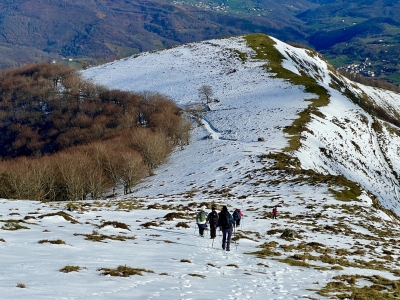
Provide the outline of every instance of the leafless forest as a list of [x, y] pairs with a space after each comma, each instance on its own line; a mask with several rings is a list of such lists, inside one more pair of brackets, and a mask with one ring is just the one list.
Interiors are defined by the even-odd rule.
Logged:
[[125, 193], [130, 193], [133, 186], [163, 163], [174, 147], [189, 144], [190, 123], [182, 117], [181, 111], [170, 98], [156, 93], [146, 92], [138, 94], [109, 89], [84, 81], [76, 71], [60, 65], [41, 63], [14, 69], [3, 70], [0, 74], [0, 155], [2, 159], [0, 166], [0, 197], [7, 198], [45, 200], [50, 201], [71, 200], [91, 198], [96, 199], [106, 196], [105, 192], [123, 184]]

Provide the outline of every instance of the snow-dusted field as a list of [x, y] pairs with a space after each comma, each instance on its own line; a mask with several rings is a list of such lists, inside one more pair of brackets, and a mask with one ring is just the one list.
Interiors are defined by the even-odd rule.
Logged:
[[[329, 189], [338, 187], [310, 182], [307, 177], [295, 176], [276, 170], [273, 161], [263, 155], [270, 153], [278, 153], [289, 143], [282, 129], [291, 124], [314, 96], [282, 79], [271, 78], [262, 66], [266, 61], [251, 59], [253, 52], [242, 37], [186, 45], [118, 61], [84, 71], [84, 77], [112, 88], [133, 91], [155, 91], [168, 95], [182, 107], [199, 102], [197, 89], [204, 84], [212, 86], [217, 103], [212, 103], [201, 125], [194, 127], [190, 145], [173, 153], [168, 162], [138, 187], [133, 194], [100, 201], [75, 202], [75, 211], [66, 210], [67, 203], [42, 203], [27, 201], [0, 200], [0, 247], [1, 257], [0, 286], [2, 299], [305, 299], [328, 299], [316, 293], [339, 275], [364, 275], [352, 286], [361, 288], [372, 284], [370, 276], [379, 275], [390, 280], [398, 280], [399, 256], [399, 221], [382, 210], [375, 208], [369, 195], [365, 191], [358, 201], [344, 202], [335, 199]], [[400, 140], [387, 129], [387, 137], [377, 136], [371, 129], [371, 117], [334, 90], [330, 88], [331, 102], [320, 110], [327, 118], [315, 117], [307, 126], [310, 130], [304, 133], [303, 146], [295, 155], [299, 158], [303, 169], [313, 169], [322, 173], [344, 174], [375, 194], [385, 207], [397, 210], [397, 188], [390, 170], [398, 167], [394, 155]], [[220, 235], [215, 241], [197, 236], [194, 220], [195, 215], [202, 203], [227, 205], [230, 211], [239, 206], [245, 214], [241, 227], [237, 229], [230, 253], [222, 250]], [[329, 77], [325, 63], [318, 59], [311, 59], [304, 49], [297, 49], [277, 41], [280, 51], [291, 51], [296, 60], [315, 64], [317, 68], [309, 67], [311, 73], [316, 72], [328, 89]], [[125, 277], [102, 275], [100, 268], [116, 268], [120, 266], [145, 269], [142, 274]], [[297, 232], [295, 239], [284, 239], [280, 237], [285, 228]], [[129, 230], [101, 225], [114, 221], [128, 225]], [[320, 153], [321, 146], [336, 153], [330, 161]], [[288, 57], [284, 67], [298, 73], [298, 66]], [[296, 266], [281, 261], [293, 256], [304, 265]], [[81, 267], [78, 271], [66, 273], [58, 271], [68, 265]], [[270, 213], [274, 205], [279, 205], [278, 220], [271, 220]], [[42, 240], [55, 241], [61, 239], [65, 244], [38, 243]], [[10, 231], [14, 222], [27, 228]], [[239, 58], [238, 51], [248, 55], [246, 63]], [[168, 221], [165, 215], [175, 212], [178, 217]], [[381, 176], [367, 174], [369, 168], [380, 172]], [[388, 93], [392, 100], [384, 103], [394, 103], [398, 96]], [[270, 250], [258, 255], [249, 254], [263, 249]], [[74, 223], [61, 216], [61, 212], [68, 214]], [[383, 104], [383, 93], [375, 101]], [[104, 237], [101, 242], [86, 239]], [[187, 224], [188, 228], [178, 227], [179, 222]], [[17, 288], [18, 283], [24, 284], [26, 288]], [[349, 289], [351, 284], [342, 281]]]

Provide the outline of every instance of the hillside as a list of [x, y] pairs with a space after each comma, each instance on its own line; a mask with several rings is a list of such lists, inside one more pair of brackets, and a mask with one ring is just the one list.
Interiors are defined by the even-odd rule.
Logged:
[[250, 33], [264, 33], [286, 42], [301, 43], [319, 51], [336, 67], [342, 67], [371, 78], [378, 78], [398, 85], [400, 81], [398, 69], [400, 48], [398, 38], [400, 20], [396, 13], [399, 7], [398, 1], [385, 2], [356, 0], [349, 3], [342, 1], [287, 0], [283, 2], [250, 0], [207, 2], [195, 0], [171, 0], [87, 1], [78, 0], [70, 1], [51, 1], [16, 0], [0, 2], [0, 68], [15, 67], [30, 63], [53, 61], [79, 69], [125, 57], [145, 51], [160, 49], [179, 44]]
[[[44, 296], [93, 299], [104, 297], [116, 299], [132, 298], [233, 299], [396, 299], [400, 298], [399, 281], [399, 212], [397, 194], [398, 189], [396, 151], [399, 143], [398, 128], [389, 121], [399, 113], [397, 94], [355, 84], [341, 77], [315, 52], [290, 46], [276, 39], [262, 35], [249, 36], [208, 41], [140, 55], [83, 71], [84, 77], [112, 88], [134, 91], [157, 91], [175, 99], [197, 123], [193, 130], [190, 144], [174, 152], [169, 161], [138, 186], [133, 195], [111, 198], [105, 201], [57, 202], [48, 203], [2, 200], [0, 245], [5, 262], [1, 288], [6, 299], [40, 299]], [[214, 241], [197, 237], [193, 219], [202, 204], [210, 207], [211, 203], [228, 206], [230, 211], [239, 206], [245, 213], [241, 228], [236, 229], [231, 252], [221, 251], [220, 236]], [[198, 90], [203, 85], [210, 85], [218, 102], [209, 103], [210, 111], [201, 111]], [[271, 219], [271, 209], [278, 205], [278, 220]], [[294, 231], [293, 237], [280, 237], [286, 228]], [[385, 108], [390, 114], [383, 114], [378, 107]]]
[[[15, 1], [3, 1], [0, 5], [0, 28], [2, 33], [0, 37], [0, 68], [14, 67], [29, 63], [53, 60], [76, 67], [81, 68], [91, 64], [97, 64], [138, 53], [184, 43], [247, 33], [255, 31], [273, 33], [277, 33], [281, 36], [296, 36], [301, 35], [295, 25], [283, 25], [282, 20], [274, 20], [242, 16], [224, 15], [195, 8], [177, 5], [162, 0], [96, 1], [54, 1], [46, 0], [38, 2], [33, 0], [17, 0]], [[279, 28], [286, 27], [285, 33], [279, 34]]]

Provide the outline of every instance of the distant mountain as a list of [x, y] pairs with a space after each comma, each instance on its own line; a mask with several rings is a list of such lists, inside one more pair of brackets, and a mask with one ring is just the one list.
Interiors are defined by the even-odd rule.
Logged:
[[348, 2], [343, 1], [291, 0], [280, 2], [270, 0], [262, 1], [226, 1], [216, 2], [157, 0], [118, 0], [105, 2], [76, 0], [70, 1], [59, 1], [9, 0], [0, 2], [0, 68], [13, 67], [28, 63], [55, 60], [79, 68], [102, 63], [146, 51], [168, 47], [180, 44], [251, 33], [264, 33], [275, 37], [283, 41], [299, 43], [318, 50], [336, 67], [343, 67], [349, 65], [359, 65], [369, 59], [367, 68], [352, 70], [366, 76], [382, 79], [400, 85], [399, 64], [400, 44], [397, 35], [400, 30], [399, 1], [384, 2], [359, 0]]
[[[119, 0], [104, 3], [91, 1], [62, 1], [44, 0], [39, 2], [34, 0], [17, 0], [15, 1], [3, 1], [0, 5], [0, 53], [2, 58], [0, 62], [0, 68], [15, 66], [27, 63], [36, 62], [64, 57], [69, 58], [86, 58], [94, 60], [107, 61], [141, 52], [175, 45], [218, 37], [231, 36], [251, 32], [267, 32], [285, 36], [289, 39], [297, 39], [303, 35], [296, 25], [288, 25], [279, 20], [225, 15], [190, 7], [174, 5], [163, 0], [131, 0], [127, 1]], [[282, 27], [286, 27], [285, 32], [279, 33]]]

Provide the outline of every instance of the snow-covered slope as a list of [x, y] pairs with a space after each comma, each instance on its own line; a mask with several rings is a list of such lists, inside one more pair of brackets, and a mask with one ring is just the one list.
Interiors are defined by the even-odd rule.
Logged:
[[[263, 66], [269, 61], [255, 58], [256, 53], [243, 37], [239, 37], [186, 45], [167, 50], [144, 54], [87, 70], [83, 73], [86, 78], [113, 88], [131, 91], [155, 91], [168, 95], [181, 105], [199, 102], [198, 90], [201, 85], [211, 85], [216, 98], [220, 101], [218, 105], [212, 105], [212, 111], [207, 114], [205, 118], [220, 135], [220, 139], [246, 142], [258, 149], [256, 153], [282, 149], [287, 144], [287, 140], [281, 129], [290, 125], [297, 118], [296, 114], [308, 107], [308, 100], [317, 96], [303, 92], [305, 86], [295, 85], [284, 79], [275, 78]], [[318, 109], [321, 114], [312, 114], [312, 119], [306, 125], [301, 135], [302, 146], [291, 155], [299, 158], [303, 169], [312, 169], [323, 174], [343, 175], [350, 180], [358, 183], [371, 194], [376, 195], [380, 204], [400, 215], [400, 199], [398, 195], [400, 168], [400, 164], [397, 158], [400, 147], [400, 139], [398, 128], [390, 130], [393, 126], [371, 115], [343, 94], [346, 88], [359, 97], [365, 96], [373, 103], [384, 108], [388, 111], [400, 115], [400, 96], [394, 93], [360, 85], [334, 74], [341, 81], [342, 87], [334, 88], [331, 75], [333, 70], [315, 53], [305, 49], [296, 48], [272, 38], [275, 43], [275, 47], [285, 58], [281, 66], [296, 74], [305, 74], [313, 78], [329, 92], [329, 104]], [[381, 124], [382, 130], [376, 133], [374, 122]], [[255, 143], [259, 137], [266, 139], [264, 143]], [[248, 59], [244, 60], [239, 53], [245, 54]], [[197, 164], [202, 162], [202, 157]]]
[[[168, 95], [187, 111], [199, 103], [198, 89], [203, 85], [210, 85], [218, 102], [210, 103], [211, 110], [203, 113], [204, 118], [194, 125], [190, 144], [183, 149], [176, 149], [167, 163], [139, 185], [133, 194], [106, 200], [46, 203], [0, 199], [0, 248], [1, 258], [0, 287], [2, 299], [287, 299], [377, 299], [385, 295], [400, 297], [399, 266], [399, 219], [381, 205], [397, 213], [397, 176], [399, 164], [396, 158], [399, 141], [398, 129], [361, 109], [354, 99], [363, 99], [386, 108], [394, 117], [399, 111], [397, 94], [358, 85], [336, 75], [332, 77], [331, 68], [314, 52], [292, 47], [273, 38], [265, 38], [269, 52], [264, 55], [276, 60], [272, 48], [280, 52], [286, 59], [281, 62], [282, 70], [272, 65], [245, 36], [185, 45], [166, 50], [143, 54], [87, 70], [83, 73], [84, 77], [112, 88], [143, 92], [158, 92]], [[194, 218], [201, 205], [227, 205], [230, 212], [239, 206], [245, 214], [241, 226], [235, 230], [230, 253], [222, 250], [220, 235], [214, 240], [198, 237]], [[302, 78], [309, 83], [312, 79], [329, 93], [329, 101], [316, 108], [315, 104], [321, 95], [300, 84]], [[143, 276], [118, 273], [117, 266], [139, 272]], [[299, 145], [293, 148], [294, 129], [300, 128]], [[273, 206], [278, 206], [278, 220], [270, 218]], [[280, 237], [286, 229], [294, 231], [294, 237]], [[300, 118], [308, 111], [312, 112], [306, 123]], [[362, 97], [346, 98], [344, 94]], [[359, 192], [355, 183], [362, 187]]]

